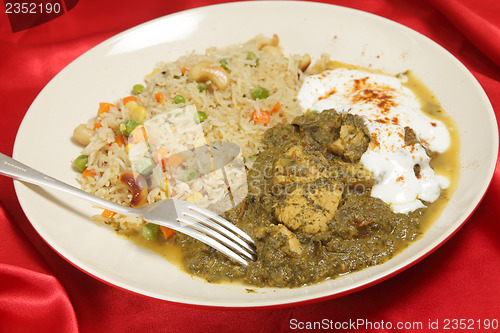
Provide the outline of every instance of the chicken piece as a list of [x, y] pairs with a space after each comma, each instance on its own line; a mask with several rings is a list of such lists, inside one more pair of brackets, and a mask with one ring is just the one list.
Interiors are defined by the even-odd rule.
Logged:
[[351, 124], [345, 124], [341, 126], [340, 133], [340, 137], [328, 146], [328, 150], [335, 154], [344, 156], [345, 159], [350, 162], [354, 162], [358, 161], [366, 150], [368, 146], [370, 139], [363, 130]]
[[328, 150], [333, 153], [337, 155], [343, 155], [344, 152], [346, 148], [342, 142], [343, 141], [339, 138], [333, 142], [328, 146]]
[[311, 182], [319, 178], [327, 177], [327, 162], [323, 154], [315, 155], [307, 153], [302, 145], [296, 145], [287, 150], [284, 154], [275, 161], [273, 172], [273, 183], [283, 185], [296, 182], [303, 183]]
[[333, 219], [342, 196], [342, 188], [339, 183], [318, 184], [317, 182], [312, 182], [296, 188], [292, 192], [276, 205], [275, 210], [275, 217], [288, 228], [292, 230], [299, 230], [313, 234], [326, 231], [329, 222]]
[[288, 228], [281, 224], [280, 223], [277, 227], [277, 231], [275, 235], [283, 236], [287, 238], [287, 242], [289, 247], [291, 251], [296, 253], [297, 254], [301, 254], [302, 250], [302, 247], [300, 243], [296, 237]]

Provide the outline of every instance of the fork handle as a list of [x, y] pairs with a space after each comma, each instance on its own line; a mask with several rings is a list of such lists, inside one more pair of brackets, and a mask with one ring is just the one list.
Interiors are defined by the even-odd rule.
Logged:
[[97, 206], [111, 210], [118, 213], [139, 216], [138, 212], [133, 208], [120, 205], [87, 192], [67, 184], [31, 168], [23, 164], [12, 158], [0, 153], [0, 174], [14, 179], [34, 184], [40, 186], [46, 186], [63, 191], [67, 193], [72, 194], [95, 203]]

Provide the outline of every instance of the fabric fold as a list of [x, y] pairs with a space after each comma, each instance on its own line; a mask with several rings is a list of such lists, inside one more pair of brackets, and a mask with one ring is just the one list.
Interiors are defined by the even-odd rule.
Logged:
[[71, 303], [64, 289], [54, 276], [16, 266], [0, 263], [0, 331], [5, 332], [74, 332], [78, 331], [76, 321], [76, 317]]
[[26, 246], [27, 242], [22, 233], [16, 231], [16, 227], [7, 215], [2, 205], [0, 204], [0, 258], [0, 332], [78, 332], [78, 327], [75, 312], [72, 304], [63, 286], [44, 264], [42, 260], [32, 246]]
[[462, 1], [452, 0], [429, 0], [432, 5], [438, 10], [473, 44], [482, 52], [498, 65], [500, 66], [500, 21], [493, 21], [488, 19], [488, 12], [494, 11], [495, 5], [500, 12], [500, 3], [496, 1], [485, 1], [482, 3]]

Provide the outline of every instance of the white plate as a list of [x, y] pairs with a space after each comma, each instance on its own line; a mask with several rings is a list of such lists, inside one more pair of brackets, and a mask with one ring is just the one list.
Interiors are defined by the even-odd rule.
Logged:
[[488, 186], [494, 171], [498, 150], [498, 134], [495, 116], [487, 97], [478, 83], [464, 66], [440, 46], [416, 32], [386, 19], [359, 11], [331, 5], [303, 2], [240, 2], [195, 9], [163, 17], [128, 30], [104, 42], [81, 56], [59, 73], [44, 89], [30, 107], [18, 132], [14, 149], [14, 158], [63, 181], [78, 186], [70, 162], [82, 149], [71, 141], [72, 131], [80, 123], [94, 116], [99, 102], [115, 100], [129, 93], [131, 85], [141, 81], [157, 62], [174, 60], [189, 51], [202, 51], [211, 46], [221, 46], [246, 41], [258, 33], [278, 34], [286, 53], [309, 53], [315, 58], [326, 51], [339, 61], [378, 68], [394, 74], [410, 68], [435, 93], [445, 109], [457, 122], [461, 139], [461, 174], [457, 190], [441, 216], [422, 238], [387, 263], [315, 285], [294, 289], [257, 289], [251, 293], [247, 292], [248, 286], [208, 284], [181, 271], [157, 255], [136, 246], [105, 228], [90, 222], [90, 216], [96, 213], [88, 203], [56, 191], [41, 189], [16, 182], [16, 190], [26, 215], [42, 238], [63, 257], [84, 271], [113, 285], [141, 294], [174, 302], [223, 307], [249, 307], [272, 306], [336, 297], [371, 285], [389, 277], [412, 265], [433, 251], [455, 233], [478, 205]]

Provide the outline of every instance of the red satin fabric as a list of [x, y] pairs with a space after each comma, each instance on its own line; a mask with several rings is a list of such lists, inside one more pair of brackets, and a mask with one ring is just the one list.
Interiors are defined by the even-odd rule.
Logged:
[[[311, 322], [334, 322], [343, 323], [362, 319], [379, 325], [366, 329], [346, 327], [345, 332], [437, 332], [428, 326], [437, 321], [441, 332], [447, 320], [464, 319], [473, 324], [474, 331], [493, 332], [484, 328], [486, 320], [500, 320], [500, 230], [498, 203], [500, 196], [499, 167], [482, 203], [461, 230], [437, 251], [413, 267], [384, 282], [353, 294], [336, 299], [280, 309], [246, 310], [209, 309], [165, 302], [130, 293], [108, 285], [85, 274], [61, 258], [36, 234], [24, 215], [15, 196], [12, 180], [0, 176], [0, 328], [0, 332], [188, 332], [286, 332]], [[143, 22], [178, 11], [219, 2], [208, 0], [170, 1], [154, 0], [141, 3], [129, 0], [115, 1], [80, 1], [71, 11], [54, 20], [30, 29], [12, 33], [7, 16], [0, 12], [0, 93], [1, 97], [0, 152], [11, 155], [17, 130], [27, 109], [35, 97], [54, 75], [82, 53], [115, 34]], [[434, 0], [422, 1], [400, 0], [331, 0], [326, 2], [363, 10], [394, 20], [422, 33], [447, 49], [468, 67], [483, 87], [496, 110], [500, 110], [500, 3], [496, 0]], [[380, 327], [380, 322], [403, 323], [422, 322], [422, 328], [397, 330]]]
[[22, 268], [18, 266], [4, 264], [0, 264], [0, 280], [3, 284], [0, 288], [1, 292], [2, 302], [0, 305], [0, 310], [2, 321], [2, 329], [7, 332], [42, 332], [56, 331], [60, 332], [69, 331], [75, 331], [77, 327], [76, 317], [71, 303], [64, 289], [54, 276]]
[[67, 332], [76, 331], [78, 327], [74, 310], [65, 289], [45, 264], [43, 259], [28, 241], [10, 221], [2, 205], [0, 207], [0, 332]]
[[430, 0], [431, 3], [443, 14], [447, 17], [450, 22], [456, 26], [465, 37], [486, 55], [492, 59], [498, 65], [500, 65], [500, 28], [500, 22], [499, 18], [500, 8], [500, 2], [496, 1], [481, 1], [467, 0], [463, 1], [445, 0]]

